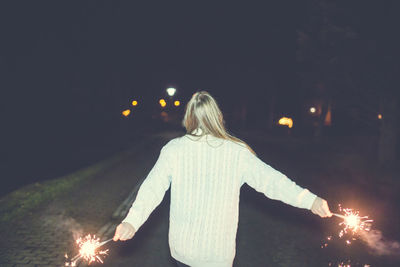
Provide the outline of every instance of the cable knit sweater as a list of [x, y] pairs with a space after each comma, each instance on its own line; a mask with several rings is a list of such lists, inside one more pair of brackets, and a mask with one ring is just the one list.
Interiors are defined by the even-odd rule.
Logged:
[[307, 190], [300, 187], [281, 173], [262, 161], [248, 150], [244, 145], [206, 135], [200, 138], [187, 135], [174, 139], [167, 143], [161, 150], [158, 160], [144, 181], [139, 190], [136, 199], [123, 222], [129, 222], [137, 231], [162, 200], [166, 191], [171, 187], [171, 192], [169, 228], [169, 244], [172, 257], [181, 262], [194, 267], [231, 267], [235, 256], [237, 225], [238, 227], [239, 195], [241, 186], [245, 183], [269, 198], [279, 200], [296, 207], [310, 209], [316, 196]]

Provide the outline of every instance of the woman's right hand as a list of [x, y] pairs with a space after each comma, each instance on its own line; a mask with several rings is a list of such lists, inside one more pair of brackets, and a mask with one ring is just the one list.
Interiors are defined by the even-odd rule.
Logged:
[[132, 238], [135, 234], [136, 230], [134, 228], [130, 223], [126, 222], [123, 222], [117, 226], [114, 237], [113, 238], [114, 241], [119, 241], [117, 240], [125, 241]]
[[323, 198], [316, 197], [312, 205], [311, 210], [314, 214], [318, 215], [321, 217], [331, 217], [332, 215], [331, 211], [330, 211], [326, 200], [322, 199]]

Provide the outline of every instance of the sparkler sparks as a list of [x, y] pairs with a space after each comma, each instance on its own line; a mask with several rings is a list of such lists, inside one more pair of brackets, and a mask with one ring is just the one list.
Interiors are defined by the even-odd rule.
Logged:
[[[357, 240], [356, 235], [358, 233], [361, 231], [365, 231], [366, 232], [370, 231], [373, 220], [368, 218], [368, 216], [360, 216], [358, 211], [347, 208], [343, 209], [339, 203], [339, 210], [345, 214], [332, 213], [333, 215], [342, 219], [342, 221], [338, 224], [343, 228], [339, 231], [338, 235], [340, 239], [346, 235], [345, 243], [347, 246], [351, 245], [353, 241]], [[349, 260], [345, 261], [341, 261], [334, 263], [330, 262], [328, 266], [349, 267], [353, 266]], [[321, 247], [321, 248], [325, 248], [328, 246], [328, 242], [334, 238], [332, 236], [328, 236]], [[361, 265], [365, 267], [371, 267], [367, 264]], [[356, 266], [360, 266], [359, 263], [356, 263]]]
[[[341, 238], [347, 234], [352, 234], [351, 238], [346, 240], [346, 245], [352, 245], [352, 240], [356, 240], [355, 235], [360, 230], [369, 232], [373, 221], [373, 220], [368, 218], [368, 216], [360, 216], [358, 211], [353, 210], [348, 208], [342, 209], [339, 204], [339, 210], [345, 213], [343, 214], [331, 213], [335, 216], [344, 220], [338, 224], [343, 227], [339, 232], [338, 236]], [[332, 236], [327, 236], [325, 243], [320, 248], [328, 247], [328, 242], [332, 240]]]
[[343, 219], [343, 222], [339, 223], [339, 225], [344, 227], [339, 233], [339, 238], [343, 237], [346, 233], [350, 232], [354, 235], [355, 234], [360, 230], [369, 231], [373, 220], [369, 219], [368, 216], [359, 216], [359, 211], [355, 211], [349, 208], [343, 209], [339, 206], [341, 211], [342, 211], [346, 214], [343, 215], [334, 213], [332, 214]]
[[[79, 254], [72, 258], [70, 262], [66, 262], [64, 266], [76, 266], [76, 262], [81, 259], [85, 260], [90, 264], [93, 262], [98, 262], [103, 263], [103, 261], [102, 256], [103, 256], [107, 255], [108, 251], [108, 249], [104, 250], [98, 250], [98, 248], [111, 241], [113, 239], [111, 239], [101, 242], [98, 240], [100, 239], [95, 236], [92, 237], [90, 234], [82, 238], [83, 237], [81, 237], [76, 240], [76, 242], [79, 247]], [[68, 259], [68, 255], [65, 255], [66, 259]]]

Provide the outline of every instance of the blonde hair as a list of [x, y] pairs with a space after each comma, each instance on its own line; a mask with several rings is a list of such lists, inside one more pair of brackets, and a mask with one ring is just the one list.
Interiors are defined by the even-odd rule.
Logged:
[[[189, 102], [187, 103], [185, 113], [182, 123], [183, 127], [185, 127], [187, 134], [193, 136], [203, 136], [209, 134], [215, 137], [223, 139], [232, 141], [243, 145], [249, 149], [254, 155], [256, 153], [245, 142], [238, 138], [231, 135], [227, 132], [225, 128], [225, 124], [222, 113], [216, 101], [208, 92], [204, 91], [200, 91], [193, 94], [193, 95]], [[199, 128], [203, 132], [199, 135], [195, 135], [191, 132]]]

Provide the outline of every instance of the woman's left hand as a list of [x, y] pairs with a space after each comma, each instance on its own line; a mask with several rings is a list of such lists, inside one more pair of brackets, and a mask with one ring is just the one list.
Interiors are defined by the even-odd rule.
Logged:
[[332, 215], [331, 211], [329, 209], [327, 201], [321, 198], [317, 197], [316, 197], [311, 208], [311, 211], [315, 214], [320, 216], [321, 217], [331, 217]]

